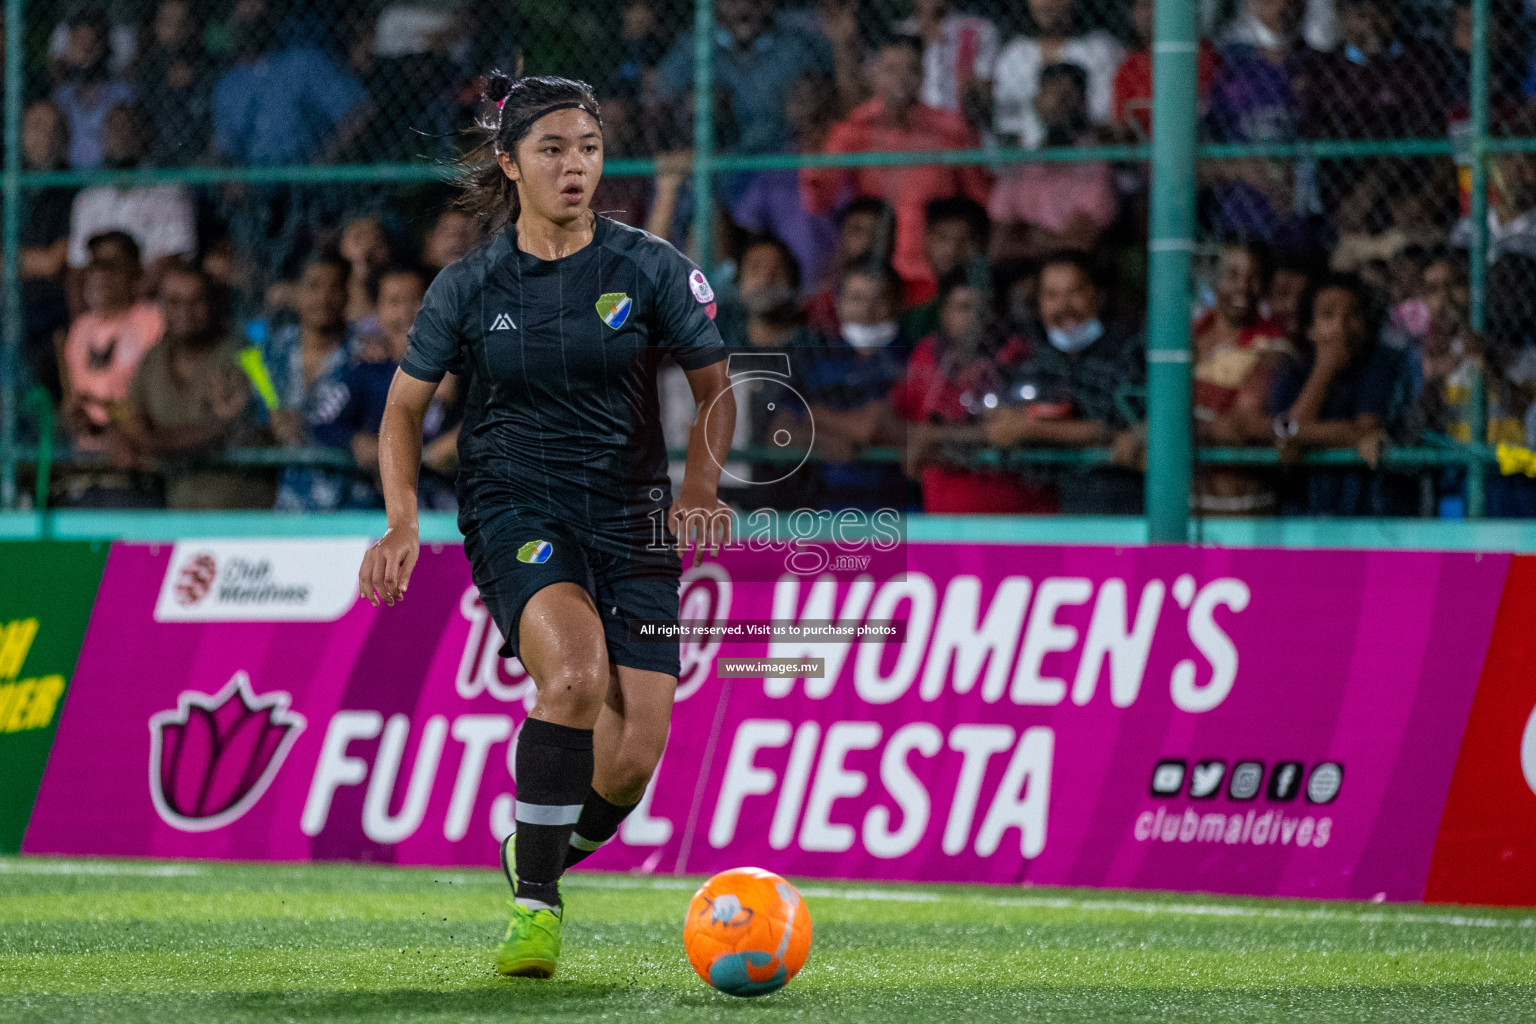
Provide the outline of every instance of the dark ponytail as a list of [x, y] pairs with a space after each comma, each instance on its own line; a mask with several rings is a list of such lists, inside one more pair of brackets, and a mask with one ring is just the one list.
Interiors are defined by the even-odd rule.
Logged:
[[517, 144], [537, 120], [554, 110], [576, 108], [586, 111], [601, 126], [599, 106], [591, 87], [584, 82], [554, 76], [534, 76], [515, 78], [496, 70], [487, 77], [483, 92], [486, 110], [473, 131], [481, 140], [463, 159], [458, 181], [463, 191], [457, 205], [494, 231], [517, 219], [521, 210], [515, 182], [507, 177], [496, 160], [499, 153], [515, 154]]

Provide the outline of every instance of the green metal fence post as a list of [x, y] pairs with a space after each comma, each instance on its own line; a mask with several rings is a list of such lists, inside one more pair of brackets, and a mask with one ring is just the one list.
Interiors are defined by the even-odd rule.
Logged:
[[1190, 354], [1190, 271], [1194, 229], [1197, 86], [1197, 38], [1194, 5], [1186, 0], [1164, 0], [1156, 5], [1153, 47], [1154, 57], [1153, 121], [1148, 300], [1148, 428], [1145, 497], [1149, 539], [1158, 544], [1187, 542], [1192, 464]]
[[[1470, 329], [1481, 334], [1486, 329], [1486, 281], [1489, 234], [1487, 199], [1488, 170], [1489, 72], [1489, 0], [1472, 0], [1472, 48], [1470, 74], [1470, 101], [1472, 178], [1470, 208], [1471, 233], [1469, 250]], [[1486, 443], [1487, 427], [1486, 388], [1482, 369], [1477, 367], [1468, 397], [1468, 423], [1470, 431], [1466, 483], [1467, 515], [1476, 518], [1485, 514], [1485, 463], [1478, 454]]]
[[5, 27], [3, 223], [0, 227], [0, 242], [3, 246], [3, 301], [0, 305], [0, 429], [0, 508], [14, 509], [17, 497], [17, 406], [20, 399], [19, 372], [22, 333], [20, 292], [19, 241], [20, 237], [21, 97], [23, 82], [23, 0], [5, 0]]
[[696, 0], [694, 26], [694, 120], [692, 189], [693, 193], [693, 245], [696, 261], [706, 274], [712, 271], [713, 193], [712, 180], [715, 139], [713, 88], [714, 26], [713, 0]]

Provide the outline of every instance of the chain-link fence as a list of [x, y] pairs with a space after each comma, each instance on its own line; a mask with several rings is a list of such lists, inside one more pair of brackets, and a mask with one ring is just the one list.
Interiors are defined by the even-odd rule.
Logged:
[[[488, 69], [569, 75], [591, 82], [602, 104], [607, 170], [593, 207], [687, 247], [717, 283], [727, 341], [772, 346], [807, 337], [858, 346], [896, 323], [905, 358], [894, 415], [920, 427], [904, 453], [929, 508], [963, 510], [1007, 476], [1008, 511], [1138, 511], [1147, 437], [1144, 341], [1153, 117], [1152, 0], [835, 0], [806, 4], [713, 0], [711, 23], [692, 0], [599, 0], [573, 5], [435, 0], [338, 5], [311, 0], [7, 2], [8, 103], [14, 110], [7, 183], [9, 271], [4, 498], [16, 501], [16, 464], [34, 439], [14, 430], [21, 395], [34, 384], [52, 392], [69, 449], [105, 451], [134, 369], [91, 342], [114, 336], [121, 309], [156, 306], [166, 268], [194, 266], [229, 304], [229, 330], [264, 354], [257, 376], [283, 372], [274, 338], [305, 332], [306, 268], [323, 252], [345, 265], [341, 320], [377, 331], [384, 267], [442, 267], [480, 239], [481, 227], [453, 210], [449, 168], [468, 151]], [[1194, 509], [1210, 514], [1293, 512], [1457, 515], [1465, 511], [1536, 514], [1526, 481], [1485, 473], [1487, 441], [1533, 446], [1536, 354], [1536, 164], [1532, 16], [1517, 0], [1205, 0], [1197, 6], [1197, 129], [1201, 155], [1194, 181], [1157, 186], [1194, 191], [1193, 357]], [[366, 443], [316, 455], [326, 432], [282, 426], [288, 381], [275, 380], [245, 446], [294, 441], [312, 463], [366, 461]], [[892, 309], [848, 311], [847, 278], [871, 260], [892, 265], [902, 284]], [[128, 234], [138, 270], [111, 299], [119, 251], [114, 231]], [[957, 292], [974, 292], [977, 311], [944, 319]], [[1336, 325], [1329, 288], [1360, 307]], [[866, 433], [852, 449], [877, 458], [883, 447]], [[99, 409], [71, 395], [100, 386]]]

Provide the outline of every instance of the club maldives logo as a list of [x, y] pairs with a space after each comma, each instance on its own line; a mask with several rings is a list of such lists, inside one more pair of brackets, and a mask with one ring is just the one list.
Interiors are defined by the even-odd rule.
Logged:
[[335, 621], [349, 611], [357, 600], [356, 572], [369, 542], [364, 538], [290, 540], [210, 539], [176, 544], [168, 564], [154, 611], [155, 622], [310, 621]]
[[187, 690], [181, 693], [175, 710], [156, 713], [148, 719], [151, 738], [149, 780], [152, 799], [160, 818], [181, 831], [201, 832], [219, 829], [244, 815], [267, 789], [306, 723], [302, 715], [289, 710], [291, 695], [278, 691], [256, 696], [246, 672], [237, 672], [223, 689], [212, 695]]

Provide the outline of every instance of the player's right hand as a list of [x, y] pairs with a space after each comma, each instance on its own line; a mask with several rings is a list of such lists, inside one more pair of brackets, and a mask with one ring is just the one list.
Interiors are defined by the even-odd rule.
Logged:
[[359, 574], [360, 596], [377, 607], [381, 598], [389, 606], [403, 599], [413, 570], [419, 556], [420, 543], [417, 528], [392, 526], [378, 542], [367, 550]]

